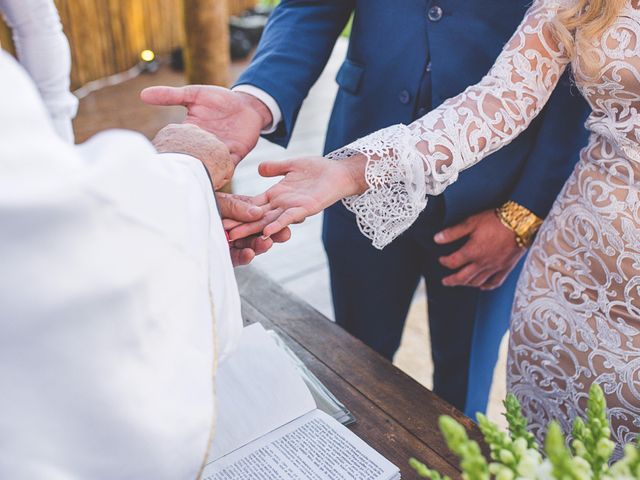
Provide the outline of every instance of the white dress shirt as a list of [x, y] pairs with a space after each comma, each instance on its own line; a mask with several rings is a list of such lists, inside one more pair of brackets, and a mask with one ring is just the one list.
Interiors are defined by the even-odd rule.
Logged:
[[266, 105], [272, 116], [272, 123], [260, 133], [265, 134], [270, 134], [276, 131], [280, 122], [282, 121], [282, 115], [281, 110], [275, 99], [269, 94], [263, 90], [255, 86], [248, 84], [241, 84], [232, 88], [233, 91], [246, 93], [252, 95]]
[[12, 31], [17, 54], [21, 63], [33, 79], [48, 110], [57, 133], [69, 143], [73, 143], [74, 137], [71, 121], [77, 112], [78, 100], [70, 91], [71, 58], [68, 40], [65, 35], [53, 0], [0, 0], [0, 10]]
[[194, 479], [205, 457], [214, 418], [214, 380], [216, 358], [231, 350], [241, 331], [240, 304], [228, 249], [206, 172], [199, 161], [184, 155], [157, 155], [149, 142], [140, 135], [124, 131], [109, 131], [76, 148], [56, 136], [34, 84], [11, 56], [0, 51], [0, 409], [0, 479], [94, 480], [133, 479]]

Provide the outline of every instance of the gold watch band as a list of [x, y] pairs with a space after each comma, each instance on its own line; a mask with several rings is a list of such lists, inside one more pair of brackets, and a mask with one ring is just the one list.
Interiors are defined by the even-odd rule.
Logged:
[[526, 208], [513, 201], [508, 201], [497, 209], [496, 214], [500, 220], [504, 225], [515, 233], [517, 245], [523, 248], [527, 248], [532, 244], [536, 234], [543, 222], [543, 220]]

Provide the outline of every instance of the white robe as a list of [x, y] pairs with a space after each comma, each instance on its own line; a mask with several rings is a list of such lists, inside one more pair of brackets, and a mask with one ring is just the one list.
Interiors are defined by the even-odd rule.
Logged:
[[239, 297], [227, 246], [208, 178], [200, 162], [185, 155], [158, 155], [148, 141], [138, 134], [124, 131], [109, 131], [76, 148], [58, 138], [32, 81], [8, 54], [0, 54], [0, 478], [61, 480], [80, 479], [194, 479], [205, 456], [214, 416], [213, 378], [216, 359], [230, 351], [241, 330]]
[[71, 121], [77, 112], [78, 100], [70, 91], [71, 54], [68, 41], [65, 35], [53, 0], [0, 0], [0, 12], [12, 30], [14, 43], [19, 60], [34, 81], [48, 110], [57, 133], [69, 143], [73, 143], [74, 135]]

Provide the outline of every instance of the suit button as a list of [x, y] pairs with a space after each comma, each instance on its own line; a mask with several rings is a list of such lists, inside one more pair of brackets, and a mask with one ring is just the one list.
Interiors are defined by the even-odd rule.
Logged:
[[417, 114], [419, 119], [425, 116], [429, 111], [426, 107], [422, 107], [420, 109], [419, 107]]
[[426, 71], [427, 73], [431, 73], [432, 69], [432, 63], [433, 62], [429, 61], [426, 67]]
[[406, 104], [407, 104], [410, 102], [411, 98], [409, 91], [405, 90], [404, 90], [400, 92], [398, 97], [401, 103]]
[[437, 22], [441, 20], [443, 16], [443, 9], [439, 6], [434, 6], [429, 9], [428, 14], [428, 19], [432, 21], [433, 22]]

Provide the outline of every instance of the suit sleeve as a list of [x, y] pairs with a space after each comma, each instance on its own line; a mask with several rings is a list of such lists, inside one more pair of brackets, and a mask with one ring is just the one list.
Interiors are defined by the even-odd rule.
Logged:
[[537, 139], [511, 196], [512, 200], [525, 207], [541, 218], [546, 217], [559, 193], [574, 167], [578, 156], [579, 149], [587, 143], [588, 134], [583, 125], [589, 111], [587, 103], [575, 87], [572, 88], [569, 74], [567, 73], [552, 96], [540, 119]]
[[336, 41], [348, 21], [355, 4], [355, 0], [283, 0], [273, 12], [262, 38], [253, 62], [238, 80], [237, 85], [245, 84], [252, 85], [263, 90], [275, 99], [282, 113], [282, 120], [275, 132], [265, 136], [268, 140], [283, 146], [288, 144], [300, 108], [309, 91], [321, 73], [329, 58]]

